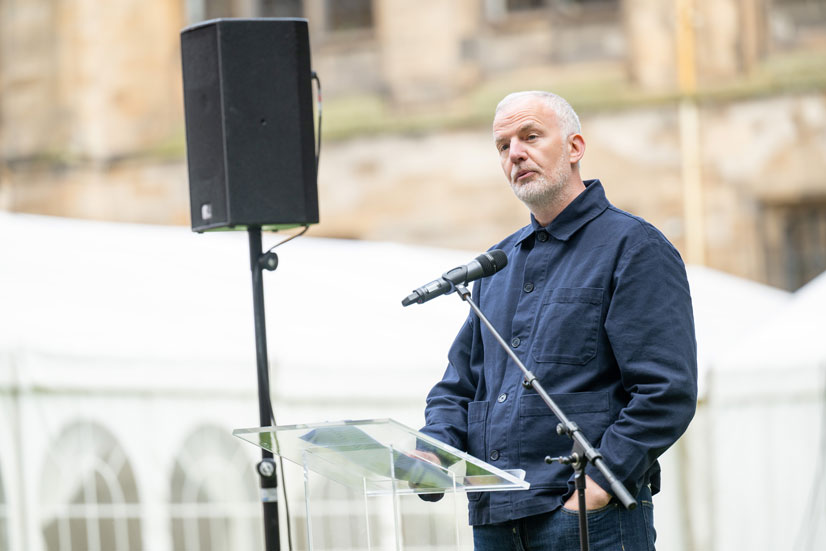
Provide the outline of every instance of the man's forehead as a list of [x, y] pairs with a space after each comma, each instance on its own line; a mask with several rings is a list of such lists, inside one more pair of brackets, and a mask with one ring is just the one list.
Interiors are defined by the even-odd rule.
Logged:
[[555, 114], [546, 103], [539, 98], [530, 97], [517, 100], [501, 108], [494, 118], [493, 125], [494, 138], [504, 134], [529, 128], [551, 126], [556, 124]]

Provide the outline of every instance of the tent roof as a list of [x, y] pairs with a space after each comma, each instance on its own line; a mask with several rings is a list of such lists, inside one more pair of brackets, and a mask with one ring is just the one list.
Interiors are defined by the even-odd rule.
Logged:
[[750, 336], [756, 330], [773, 318], [789, 301], [792, 295], [788, 292], [701, 266], [689, 266], [687, 270], [691, 289], [698, 346], [698, 360], [701, 396], [705, 391], [706, 373], [711, 366], [719, 364], [718, 358], [726, 354], [728, 350]]
[[[9, 237], [2, 241], [0, 280], [0, 351], [39, 357], [36, 365], [73, 365], [76, 369], [51, 369], [48, 378], [64, 384], [110, 376], [114, 365], [130, 365], [137, 369], [115, 371], [122, 384], [145, 384], [152, 379], [175, 386], [190, 380], [192, 367], [197, 365], [199, 384], [224, 386], [232, 379], [245, 388], [254, 383], [254, 340], [247, 236], [241, 231], [198, 235], [180, 227], [144, 226], [0, 213], [0, 232]], [[281, 388], [300, 393], [334, 393], [368, 379], [419, 388], [413, 381], [434, 381], [443, 371], [447, 349], [468, 309], [455, 295], [402, 309], [400, 302], [412, 289], [438, 277], [446, 269], [469, 261], [474, 253], [395, 244], [302, 237], [277, 250], [281, 262], [276, 272], [264, 274], [270, 361]], [[751, 355], [764, 361], [825, 358], [822, 334], [826, 323], [826, 276], [815, 280], [790, 301], [788, 293], [703, 267], [689, 267], [698, 341], [701, 375], [709, 365], [730, 366]], [[281, 234], [264, 234], [265, 248], [283, 239]], [[41, 372], [30, 368], [25, 376], [36, 379]]]
[[714, 366], [721, 369], [748, 369], [796, 367], [817, 367], [826, 366], [826, 271], [793, 294], [791, 298], [781, 309], [774, 311], [767, 322], [753, 329], [737, 343], [715, 359]]
[[[13, 352], [30, 358], [28, 368], [17, 375], [35, 384], [109, 384], [174, 386], [192, 383], [192, 369], [198, 369], [197, 385], [248, 388], [255, 383], [255, 354], [248, 241], [245, 232], [223, 232], [199, 235], [180, 227], [141, 226], [0, 213], [0, 232], [9, 237], [0, 244], [0, 305], [0, 354]], [[455, 296], [403, 309], [400, 302], [412, 289], [437, 277], [444, 270], [472, 259], [471, 253], [401, 245], [303, 237], [277, 249], [281, 263], [276, 271], [264, 275], [269, 355], [275, 377], [283, 379], [279, 387], [303, 393], [334, 393], [373, 376], [402, 383], [425, 367], [431, 371], [430, 383], [443, 372], [446, 351], [468, 308]], [[265, 248], [273, 245], [286, 236], [265, 233]], [[135, 369], [111, 369], [116, 366], [131, 366]]]

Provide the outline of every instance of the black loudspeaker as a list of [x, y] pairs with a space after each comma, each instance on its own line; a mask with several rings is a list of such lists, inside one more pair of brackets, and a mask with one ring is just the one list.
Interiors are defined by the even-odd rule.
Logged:
[[245, 229], [249, 227], [275, 229], [319, 222], [309, 39], [307, 19], [217, 19], [191, 26], [181, 31], [181, 41], [187, 151], [192, 229], [199, 232], [216, 229]]

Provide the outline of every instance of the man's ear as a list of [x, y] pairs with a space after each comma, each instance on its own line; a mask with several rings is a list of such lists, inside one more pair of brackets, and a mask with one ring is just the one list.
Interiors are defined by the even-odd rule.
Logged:
[[584, 139], [581, 134], [573, 134], [568, 137], [569, 155], [569, 162], [572, 164], [577, 164], [584, 155], [586, 146]]

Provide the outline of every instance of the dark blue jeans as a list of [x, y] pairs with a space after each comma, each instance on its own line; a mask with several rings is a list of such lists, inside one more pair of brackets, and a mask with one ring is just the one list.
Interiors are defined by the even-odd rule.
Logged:
[[[580, 551], [579, 526], [577, 512], [561, 508], [552, 512], [498, 524], [473, 526], [474, 551]], [[645, 486], [637, 497], [638, 505], [632, 512], [627, 510], [613, 500], [603, 508], [587, 512], [588, 520], [590, 551], [653, 551], [656, 535], [653, 525], [653, 507], [650, 490]]]

